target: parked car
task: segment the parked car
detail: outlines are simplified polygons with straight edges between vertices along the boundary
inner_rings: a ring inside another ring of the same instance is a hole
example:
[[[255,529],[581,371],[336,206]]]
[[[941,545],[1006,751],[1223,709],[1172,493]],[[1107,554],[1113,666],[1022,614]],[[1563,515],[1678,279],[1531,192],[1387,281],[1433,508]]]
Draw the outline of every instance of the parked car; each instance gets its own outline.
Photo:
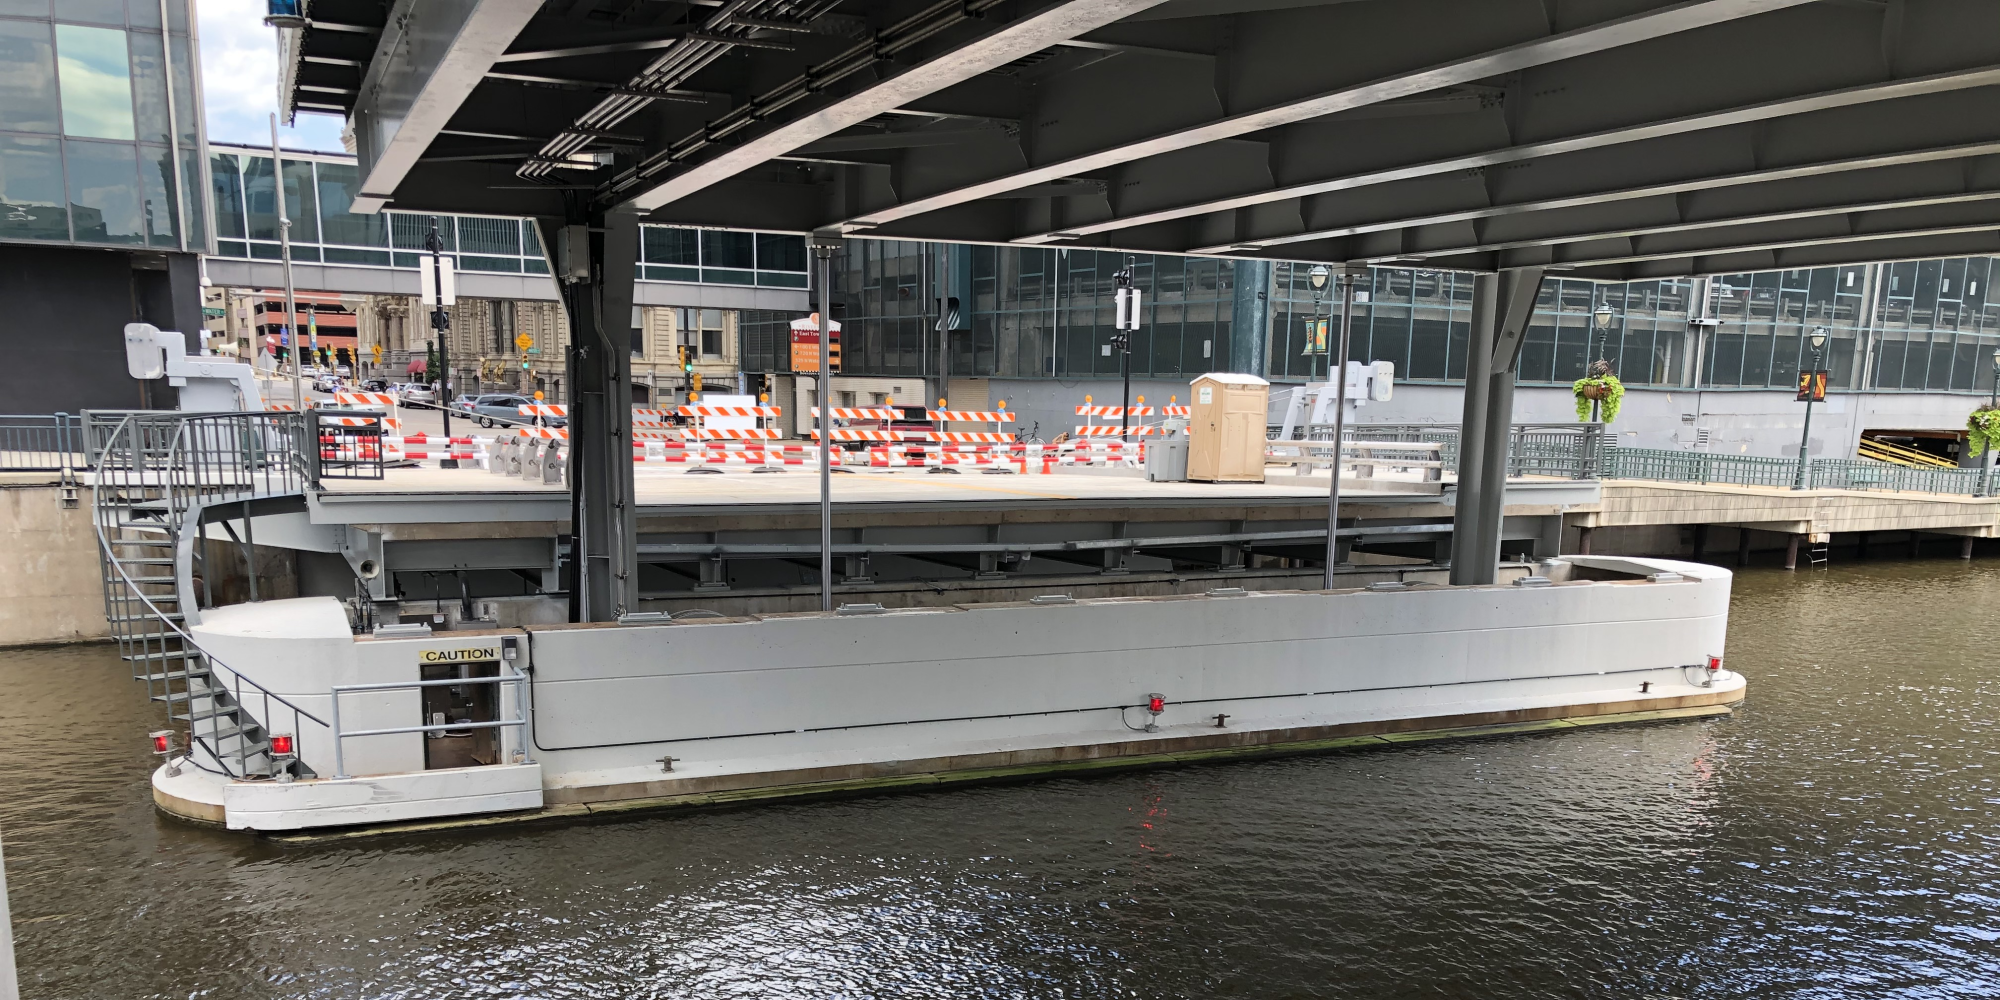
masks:
[[[493,427],[498,423],[521,424],[531,422],[531,418],[521,416],[520,407],[532,404],[532,400],[524,396],[509,394],[487,394],[473,398],[473,405],[467,408],[481,427]],[[547,426],[563,426],[567,423],[554,423],[562,418],[545,418],[551,421]]]
[[[390,392],[390,383],[382,379],[369,379],[362,383],[362,391],[382,393]]]
[[[437,393],[433,386],[423,383],[404,383],[396,387],[396,393],[403,403],[436,403]]]
[[[345,388],[342,382],[338,377],[331,375],[321,375],[314,377],[311,384],[314,390],[327,393],[333,393],[341,391]]]

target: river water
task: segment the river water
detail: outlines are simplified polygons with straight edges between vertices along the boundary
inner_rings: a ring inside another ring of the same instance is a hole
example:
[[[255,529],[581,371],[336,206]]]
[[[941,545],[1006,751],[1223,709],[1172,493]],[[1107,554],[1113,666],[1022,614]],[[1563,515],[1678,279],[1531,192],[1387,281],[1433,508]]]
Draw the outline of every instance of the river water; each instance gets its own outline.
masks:
[[[613,824],[290,848],[186,827],[156,816],[146,793],[148,704],[107,647],[0,653],[0,814],[24,998],[585,997],[1947,997],[2000,995],[2000,743],[1997,739],[2000,564],[1866,562],[1814,574],[1755,569],[1738,576],[1729,656],[1751,679],[1749,700],[1734,718],[1524,736],[1003,787],[636,820]]]

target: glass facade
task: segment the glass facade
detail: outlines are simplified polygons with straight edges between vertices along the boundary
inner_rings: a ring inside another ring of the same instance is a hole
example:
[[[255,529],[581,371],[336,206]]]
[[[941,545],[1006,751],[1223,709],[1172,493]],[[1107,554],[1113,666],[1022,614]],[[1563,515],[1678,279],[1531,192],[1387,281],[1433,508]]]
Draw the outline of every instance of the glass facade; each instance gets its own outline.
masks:
[[[202,195],[200,115],[185,0],[5,0],[0,3],[0,240],[42,241],[206,251],[208,207]]]
[[[549,274],[535,227],[525,219],[387,211],[369,216],[350,211],[362,179],[352,157],[286,152],[283,172],[284,194],[292,223],[291,238],[294,261],[315,263],[415,269],[419,268],[433,217],[446,250],[455,256],[458,270],[500,273]],[[803,288],[807,282],[804,238],[786,235],[687,230],[648,225],[641,226],[639,280],[676,281]],[[276,194],[270,153],[245,147],[215,145],[210,160],[218,257],[276,260],[280,255]]]
[[[1269,266],[1268,288],[1240,287],[1238,277],[1265,269],[1225,260],[1087,251],[854,240],[835,259],[835,312],[844,326],[843,369],[849,375],[907,376],[936,374],[937,308],[922,276],[969,291],[958,326],[945,341],[953,377],[1115,378],[1120,360],[1111,351],[1113,274],[1129,260],[1144,298],[1142,325],[1133,342],[1133,376],[1178,380],[1229,367],[1232,341],[1261,324],[1265,345],[1263,375],[1279,382],[1324,377],[1327,355],[1309,337],[1315,315],[1337,328],[1339,306],[1330,291],[1315,300],[1305,263]],[[1992,387],[1992,352],[2000,346],[2000,298],[1989,304],[1989,288],[2000,276],[2000,258],[1977,257],[1614,283],[1550,275],[1544,282],[1519,363],[1522,384],[1566,384],[1582,377],[1590,360],[1606,358],[1629,386],[1790,389],[1810,357],[1809,334],[1822,325],[1830,334],[1822,363],[1836,388],[1984,393]],[[1467,273],[1376,267],[1358,291],[1352,317],[1352,358],[1393,361],[1403,381],[1448,382],[1464,379],[1474,277]],[[741,327],[746,371],[787,371],[789,313],[746,312]],[[1607,306],[1611,323],[1599,332],[1593,317]]]

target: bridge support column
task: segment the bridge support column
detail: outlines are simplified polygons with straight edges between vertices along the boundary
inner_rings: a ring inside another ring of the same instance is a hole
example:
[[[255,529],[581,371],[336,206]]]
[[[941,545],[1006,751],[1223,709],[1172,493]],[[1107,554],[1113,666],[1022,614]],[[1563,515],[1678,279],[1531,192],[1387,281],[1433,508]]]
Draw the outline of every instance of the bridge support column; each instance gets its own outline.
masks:
[[[1478,537],[1478,500],[1485,449],[1486,398],[1489,386],[1491,356],[1497,322],[1498,274],[1477,274],[1473,280],[1473,296],[1457,468],[1457,492],[1451,548],[1450,584],[1459,585],[1476,582],[1477,553],[1482,552]]]
[[[1967,536],[1961,539],[1960,558],[1964,560],[1970,560],[1973,556],[1974,543],[1975,539],[1971,536]]]
[[[1795,570],[1801,537],[1798,533],[1790,533],[1788,537],[1784,569],[1790,571]]]
[[[1741,567],[1747,566],[1750,560],[1751,540],[1751,529],[1744,527],[1739,527],[1738,547],[1736,559],[1736,566]]]
[[[1495,582],[1500,552],[1516,376],[1520,353],[1543,276],[1543,268],[1530,267],[1477,277],[1474,286],[1473,333],[1469,348],[1466,410],[1460,433],[1461,461],[1451,580],[1454,584],[1489,584]],[[1483,321],[1492,331],[1492,350],[1486,357],[1483,407],[1474,410],[1474,375],[1478,373],[1472,358],[1481,354],[1477,347]],[[1477,470],[1466,469],[1464,450],[1473,441],[1480,442]],[[1464,535],[1459,518],[1467,517],[1470,508],[1471,536]],[[1488,303],[1482,311],[1482,288]],[[1468,497],[1468,483],[1476,484]]]
[[[1921,532],[1913,530],[1910,536],[1910,559],[1916,559],[1921,557],[1922,537]]]
[[[1585,555],[1593,554],[1591,547],[1595,527],[1584,526],[1579,528],[1579,535],[1578,554]]]
[[[565,375],[569,410],[571,517],[574,541],[570,579],[572,621],[611,621],[637,606],[636,523],[631,436],[630,364],[634,278],[639,244],[636,214],[580,209],[566,219],[538,219],[545,247],[550,247],[571,334]]]

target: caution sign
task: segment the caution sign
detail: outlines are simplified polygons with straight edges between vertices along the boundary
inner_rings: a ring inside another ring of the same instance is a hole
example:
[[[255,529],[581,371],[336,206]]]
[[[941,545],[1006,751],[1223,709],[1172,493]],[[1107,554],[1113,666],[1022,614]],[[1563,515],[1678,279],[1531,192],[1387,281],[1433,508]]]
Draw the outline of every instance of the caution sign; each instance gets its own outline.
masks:
[[[418,658],[421,663],[432,664],[489,661],[501,659],[498,648],[485,647],[481,648],[449,649],[429,649],[419,651]]]
[[[1796,400],[1803,402],[1823,402],[1826,397],[1829,372],[1825,370],[1800,372]]]

